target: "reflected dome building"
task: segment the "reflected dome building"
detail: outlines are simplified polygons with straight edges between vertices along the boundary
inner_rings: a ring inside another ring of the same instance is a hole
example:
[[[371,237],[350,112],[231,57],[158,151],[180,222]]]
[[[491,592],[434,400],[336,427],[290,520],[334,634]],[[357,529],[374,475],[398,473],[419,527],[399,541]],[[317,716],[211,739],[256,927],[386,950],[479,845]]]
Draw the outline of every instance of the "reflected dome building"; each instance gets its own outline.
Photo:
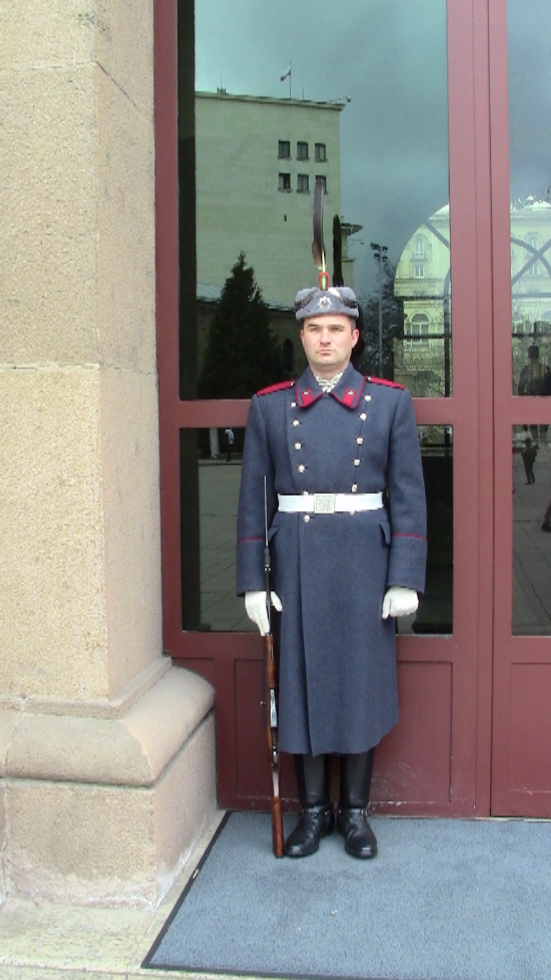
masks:
[[[450,211],[447,203],[419,227],[407,242],[398,262],[394,287],[395,295],[403,302],[404,318],[403,338],[394,341],[395,379],[411,388],[416,396],[435,397],[451,394],[451,332]],[[534,348],[539,349],[537,358],[543,373],[551,360],[551,203],[529,196],[526,200],[510,202],[511,246],[513,391],[520,394],[521,373],[535,360]]]

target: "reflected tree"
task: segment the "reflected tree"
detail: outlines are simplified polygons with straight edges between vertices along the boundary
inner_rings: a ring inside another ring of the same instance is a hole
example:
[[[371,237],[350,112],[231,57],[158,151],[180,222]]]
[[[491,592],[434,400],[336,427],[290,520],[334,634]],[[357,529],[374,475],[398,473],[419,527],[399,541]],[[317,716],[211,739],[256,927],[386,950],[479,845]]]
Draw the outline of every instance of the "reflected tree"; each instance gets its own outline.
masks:
[[[253,268],[246,265],[245,253],[241,253],[225,284],[210,330],[199,380],[199,397],[204,398],[250,398],[255,391],[285,378],[281,348],[271,329],[268,310],[256,281]]]
[[[394,295],[394,283],[397,267],[389,262],[385,253],[381,258],[380,267],[381,280],[366,297],[361,299],[363,351],[357,365],[359,371],[368,375],[381,376],[391,381],[394,377],[394,341],[403,338],[404,320],[403,301]]]

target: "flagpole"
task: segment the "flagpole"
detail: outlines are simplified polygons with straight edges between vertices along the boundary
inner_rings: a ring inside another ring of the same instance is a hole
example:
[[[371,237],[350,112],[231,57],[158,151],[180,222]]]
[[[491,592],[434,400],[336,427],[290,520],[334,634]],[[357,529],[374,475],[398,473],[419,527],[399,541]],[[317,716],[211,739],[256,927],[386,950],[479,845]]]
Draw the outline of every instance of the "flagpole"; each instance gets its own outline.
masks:
[[[284,82],[287,77],[289,77],[289,99],[291,99],[292,93],[292,67],[290,62],[287,72],[280,76],[280,82]]]

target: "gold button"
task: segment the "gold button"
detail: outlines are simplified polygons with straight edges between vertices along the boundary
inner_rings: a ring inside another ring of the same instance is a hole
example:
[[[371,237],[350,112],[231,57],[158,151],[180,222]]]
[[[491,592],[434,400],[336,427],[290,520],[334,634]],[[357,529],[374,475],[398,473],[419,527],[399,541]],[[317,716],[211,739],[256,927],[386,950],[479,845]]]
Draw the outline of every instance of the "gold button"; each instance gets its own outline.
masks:
[[[301,449],[301,444],[300,442],[296,442],[294,445],[295,450],[297,450]]]
[[[298,472],[303,473],[305,469],[305,466],[302,464],[298,466]]]
[[[295,427],[300,425],[300,422],[297,420],[293,420],[292,425],[295,426]]]
[[[362,445],[364,440],[363,437],[358,437],[357,440],[356,439],[358,445]]]
[[[360,464],[360,459],[354,459],[354,464],[355,466],[359,466]]]
[[[367,415],[365,413],[361,413],[360,416],[359,416],[362,421],[364,421],[367,419]]]
[[[308,523],[310,520],[310,516],[309,514],[305,514],[303,517],[303,521],[304,523]]]
[[[351,488],[352,493],[357,492],[358,486],[357,484],[353,484]]]

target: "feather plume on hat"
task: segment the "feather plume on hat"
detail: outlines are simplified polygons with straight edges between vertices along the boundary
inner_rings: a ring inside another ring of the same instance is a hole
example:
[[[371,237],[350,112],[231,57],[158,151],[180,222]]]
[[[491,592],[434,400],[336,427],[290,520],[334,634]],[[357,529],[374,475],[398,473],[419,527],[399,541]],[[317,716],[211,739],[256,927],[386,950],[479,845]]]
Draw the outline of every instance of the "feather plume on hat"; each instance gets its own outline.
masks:
[[[315,182],[313,205],[313,232],[314,236],[312,244],[312,250],[313,260],[316,268],[320,270],[318,279],[320,290],[326,290],[329,286],[329,276],[327,272],[326,261],[326,255],[323,234],[323,217],[324,195],[325,192],[324,181],[318,178]]]
[[[345,315],[357,321],[359,314],[359,309],[356,295],[352,289],[343,285],[330,286],[326,263],[326,256],[323,237],[323,219],[324,185],[323,180],[317,179],[315,183],[313,209],[313,225],[314,239],[312,245],[312,253],[315,266],[319,269],[319,288],[312,287],[299,290],[295,299],[295,312],[296,318],[299,322],[308,318],[330,314]]]

